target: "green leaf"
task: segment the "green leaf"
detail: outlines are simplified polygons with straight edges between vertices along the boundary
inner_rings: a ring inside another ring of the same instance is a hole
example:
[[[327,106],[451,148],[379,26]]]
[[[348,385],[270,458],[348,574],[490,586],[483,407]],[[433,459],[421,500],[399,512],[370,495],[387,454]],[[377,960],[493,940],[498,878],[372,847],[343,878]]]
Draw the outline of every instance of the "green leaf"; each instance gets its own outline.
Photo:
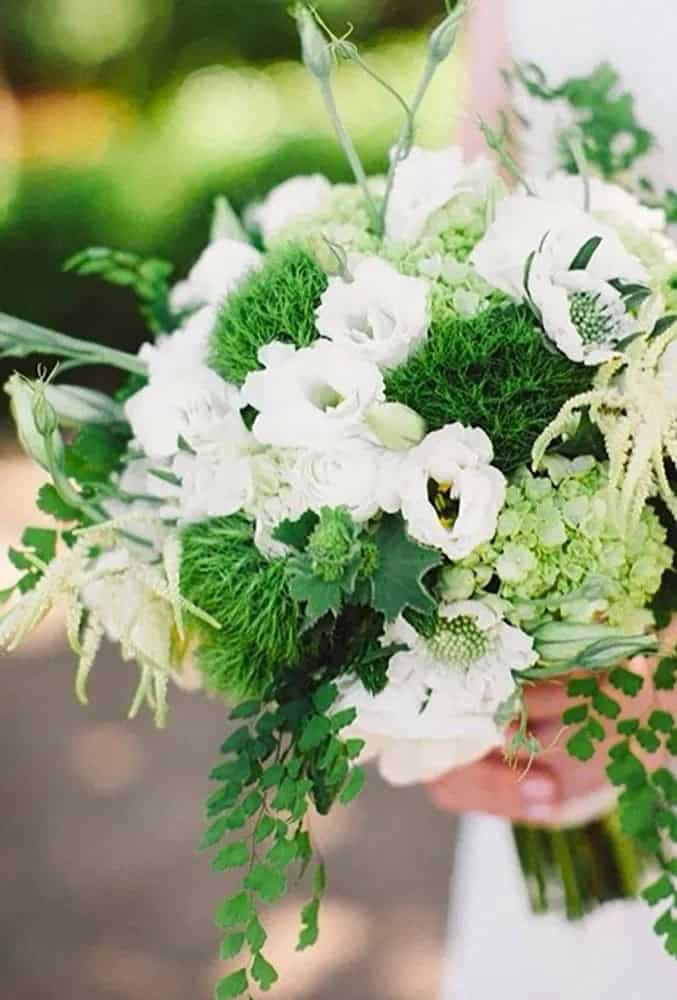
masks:
[[[224,754],[241,752],[247,745],[252,737],[248,726],[242,726],[235,730],[220,747],[220,751]]]
[[[581,731],[594,740],[600,742],[605,739],[606,731],[600,722],[595,717],[590,717]]]
[[[212,868],[216,871],[223,871],[243,866],[249,862],[250,856],[250,852],[248,844],[244,841],[236,841],[223,848],[215,857],[212,862]]]
[[[569,725],[583,722],[587,718],[589,709],[587,703],[581,703],[567,709],[563,714],[562,719],[564,725]]]
[[[266,860],[271,864],[279,868],[285,868],[294,861],[297,855],[297,843],[293,840],[281,839],[272,847],[266,856]]]
[[[299,749],[302,753],[306,753],[320,746],[330,734],[332,729],[332,725],[330,721],[326,716],[320,715],[312,716],[304,726],[299,743]]]
[[[366,746],[366,741],[362,739],[354,738],[345,741],[345,748],[347,757],[351,760],[358,758]]]
[[[245,934],[242,932],[235,932],[226,936],[223,941],[220,950],[220,958],[225,961],[235,958],[241,951],[245,941]]]
[[[252,967],[252,975],[259,985],[262,991],[266,992],[278,981],[279,977],[273,966],[259,953],[255,957]]]
[[[597,680],[593,677],[582,677],[570,679],[567,685],[567,692],[570,697],[590,697],[598,691],[599,687]]]
[[[651,907],[665,899],[670,898],[674,895],[674,889],[670,877],[664,874],[659,879],[644,890],[641,895]]]
[[[244,882],[246,888],[258,894],[265,902],[272,903],[276,901],[284,895],[287,885],[285,876],[277,870],[261,863],[257,863],[247,875]]]
[[[588,761],[594,756],[595,748],[591,739],[584,732],[580,731],[571,737],[566,744],[566,748],[569,754],[580,761]]]
[[[609,676],[610,683],[618,690],[631,697],[635,697],[642,690],[644,683],[643,678],[637,674],[623,667],[616,667],[611,672]]]
[[[261,795],[258,791],[252,791],[245,799],[242,804],[243,811],[246,817],[249,818],[259,809],[260,809],[263,803],[263,799]]]
[[[57,535],[56,530],[32,527],[27,527],[22,534],[21,541],[22,545],[28,549],[32,549],[40,560],[45,563],[49,563],[56,557]]]
[[[662,710],[656,710],[651,713],[648,722],[649,727],[657,731],[668,734],[672,732],[674,721],[670,712]]]
[[[283,811],[292,807],[296,798],[297,786],[296,781],[290,778],[285,778],[281,784],[275,797],[272,802],[272,807],[278,811]]]
[[[635,737],[640,746],[646,751],[652,753],[656,752],[660,747],[660,739],[658,738],[653,730],[646,728],[639,728],[636,733]]]
[[[198,848],[200,852],[205,851],[220,841],[228,830],[227,821],[227,817],[220,817],[210,824],[210,825],[203,835]]]
[[[440,553],[420,545],[408,536],[404,522],[399,515],[388,515],[383,518],[374,539],[379,552],[378,565],[371,579],[374,608],[392,622],[407,607],[424,613],[435,610],[435,602],[422,582],[429,571],[440,565],[442,558]]]
[[[304,907],[301,914],[302,920],[302,927],[297,946],[299,952],[315,945],[318,939],[319,933],[318,923],[319,909],[319,899],[315,898]]]
[[[353,767],[347,782],[340,794],[340,801],[342,805],[347,805],[355,799],[363,790],[366,778],[363,769],[359,767]]]
[[[605,460],[607,456],[603,436],[597,425],[590,419],[589,409],[585,409],[581,414],[576,431],[566,441],[557,443],[557,453],[569,458],[574,458],[586,455],[591,455],[600,461]]]
[[[316,690],[312,696],[312,700],[315,708],[320,714],[324,714],[335,702],[338,696],[338,689],[335,683],[326,683]]]
[[[646,831],[654,834],[654,812],[658,802],[658,798],[654,789],[646,784],[640,787],[633,788],[623,793],[619,800],[621,825],[623,832],[630,836],[637,836]],[[655,843],[659,843],[658,838]]]
[[[227,928],[247,923],[252,919],[255,914],[254,907],[249,893],[243,890],[224,901],[217,910],[215,921],[218,926],[222,928]]]
[[[246,931],[246,939],[250,948],[252,953],[256,953],[261,951],[265,944],[267,939],[267,934],[258,917],[254,917],[247,926]]]
[[[279,762],[275,762],[263,772],[260,783],[263,790],[267,790],[271,788],[279,785],[284,776],[285,770],[283,764]]]
[[[630,736],[637,732],[640,727],[640,723],[638,719],[624,719],[618,723],[617,728],[618,733],[626,736]]]
[[[646,771],[640,760],[633,754],[629,752],[622,757],[614,759],[612,763],[607,767],[606,772],[609,778],[614,785],[626,785],[634,789],[643,786],[646,782]]]
[[[241,785],[231,782],[224,787],[216,791],[208,798],[206,806],[206,813],[208,818],[211,819],[217,816],[222,812],[235,804],[241,792]]]
[[[677,684],[677,657],[665,657],[660,660],[654,674],[654,685],[657,690],[673,690]]]
[[[250,718],[259,713],[261,709],[261,703],[257,700],[248,700],[236,706],[230,713],[230,718],[233,720],[245,719]]]
[[[609,719],[614,720],[619,716],[621,709],[619,703],[599,690],[592,695],[592,703],[596,711],[601,715]]]
[[[240,829],[246,825],[248,817],[241,806],[231,811],[226,818],[226,822],[229,830],[233,830]]]
[[[324,892],[326,888],[326,867],[323,862],[316,867],[313,883],[313,889],[315,897],[320,897]]]
[[[355,708],[349,707],[338,712],[331,716],[330,722],[332,731],[337,732],[353,724],[357,718],[357,712]]]
[[[128,434],[126,430],[100,425],[84,425],[74,440],[67,446],[65,454],[65,470],[67,475],[82,484],[91,484],[107,482],[113,472],[119,469],[128,441]]]
[[[268,815],[263,815],[257,824],[254,835],[254,841],[257,845],[261,843],[271,836],[275,829],[275,820]]]
[[[669,805],[677,805],[677,779],[668,768],[661,768],[653,773],[652,780],[655,785],[661,789]]]
[[[216,1000],[229,1000],[240,996],[246,992],[248,988],[248,983],[247,974],[245,969],[240,969],[220,981],[217,985],[215,993]]]
[[[229,760],[212,769],[209,776],[211,780],[224,781],[228,781],[240,785],[248,781],[251,775],[251,764],[249,760],[246,756],[240,756],[232,760]]]
[[[311,535],[320,520],[319,516],[312,511],[307,511],[297,520],[285,520],[275,527],[273,534],[274,539],[301,552],[305,550]]]
[[[341,610],[343,595],[343,589],[340,581],[325,581],[315,576],[294,572],[291,576],[289,587],[290,594],[297,601],[306,605],[306,619],[309,624],[313,624],[330,612],[336,618]]]
[[[602,241],[602,236],[593,236],[580,248],[570,265],[569,270],[573,271],[580,270],[585,270],[588,266],[592,258]]]
[[[57,520],[66,522],[77,521],[80,517],[80,513],[78,509],[70,506],[63,500],[54,486],[50,483],[46,483],[39,490],[36,503],[38,508],[45,513],[53,517]]]

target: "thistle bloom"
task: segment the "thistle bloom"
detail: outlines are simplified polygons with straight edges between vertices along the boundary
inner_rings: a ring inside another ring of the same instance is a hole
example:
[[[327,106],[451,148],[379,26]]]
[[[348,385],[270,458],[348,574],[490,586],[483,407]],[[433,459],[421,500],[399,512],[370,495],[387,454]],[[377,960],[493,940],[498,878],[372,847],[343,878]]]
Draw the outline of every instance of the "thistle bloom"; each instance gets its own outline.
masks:
[[[376,364],[382,369],[389,369],[401,364],[426,337],[430,322],[430,284],[426,279],[403,276],[390,264],[379,257],[366,257],[356,262],[348,277],[331,278],[316,314],[318,332],[324,337],[355,352],[359,356]]]
[[[481,758],[494,747],[504,745],[504,727],[495,719],[499,708],[515,691],[513,672],[525,669],[537,660],[530,637],[505,623],[490,607],[476,600],[440,605],[433,635],[424,639],[402,617],[387,629],[382,642],[404,644],[407,648],[390,658],[387,687],[380,693],[372,696],[358,680],[344,684],[338,707],[351,706],[357,709],[357,718],[350,734],[365,740],[364,759],[377,758],[381,776],[392,784],[401,785],[433,780],[449,770]]]

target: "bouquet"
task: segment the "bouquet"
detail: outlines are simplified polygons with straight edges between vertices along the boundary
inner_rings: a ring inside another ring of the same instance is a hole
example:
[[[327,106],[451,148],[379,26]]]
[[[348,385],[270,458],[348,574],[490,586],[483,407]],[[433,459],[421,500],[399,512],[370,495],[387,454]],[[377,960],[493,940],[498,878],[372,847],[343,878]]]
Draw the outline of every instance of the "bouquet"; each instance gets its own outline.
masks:
[[[382,777],[395,784],[427,781],[500,748],[521,767],[543,750],[530,732],[524,697],[528,686],[561,676],[572,699],[562,721],[566,749],[581,761],[610,746],[608,775],[620,794],[601,821],[566,829],[517,828],[515,838],[534,906],[580,916],[601,900],[639,893],[662,908],[655,929],[677,956],[677,781],[666,762],[677,750],[675,719],[659,699],[677,683],[674,649],[659,633],[677,607],[673,566],[677,435],[677,257],[657,195],[611,182],[604,157],[615,138],[597,85],[593,113],[580,100],[559,146],[563,169],[549,176],[523,176],[506,134],[481,124],[494,158],[465,163],[458,148],[427,151],[414,145],[415,116],[431,78],[453,48],[463,9],[451,11],[430,37],[421,85],[409,103],[375,73],[348,39],[335,37],[310,8],[297,9],[304,62],[319,85],[356,183],[334,185],[318,174],[286,181],[239,219],[223,198],[217,202],[210,243],[185,280],[170,285],[171,265],[101,248],[80,253],[67,267],[134,290],[152,335],[136,356],[0,315],[2,355],[60,358],[52,372],[10,377],[7,387],[21,445],[49,476],[37,506],[55,519],[54,530],[27,528],[11,559],[21,574],[0,624],[1,645],[13,650],[55,604],[65,603],[68,639],[78,658],[75,693],[86,704],[88,676],[104,637],[140,668],[130,715],[147,705],[164,726],[171,684],[200,688],[233,704],[201,848],[216,848],[213,868],[242,870],[242,884],[215,915],[233,971],[216,987],[218,1000],[270,989],[278,975],[267,959],[262,907],[283,897],[290,879],[313,869],[307,904],[302,911],[299,949],[315,943],[326,872],[310,837],[309,816],[355,799],[364,784],[363,761],[375,758]],[[357,62],[405,106],[406,116],[385,177],[367,177],[333,100],[332,76],[339,59]],[[67,371],[89,364],[111,365],[125,375],[114,398],[63,381]],[[525,71],[520,79],[551,100],[544,81]],[[632,699],[650,686],[649,711],[632,711]],[[653,655],[649,677],[632,657]]]

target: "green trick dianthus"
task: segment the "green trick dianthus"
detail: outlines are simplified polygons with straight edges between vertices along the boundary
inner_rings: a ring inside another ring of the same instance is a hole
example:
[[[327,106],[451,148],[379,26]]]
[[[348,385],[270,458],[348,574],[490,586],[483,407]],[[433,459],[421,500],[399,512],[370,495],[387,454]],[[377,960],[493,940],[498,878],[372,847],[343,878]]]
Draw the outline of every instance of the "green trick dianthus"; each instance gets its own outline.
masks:
[[[298,246],[288,245],[273,252],[262,269],[251,276],[238,291],[230,296],[221,311],[212,336],[210,364],[226,381],[241,384],[249,373],[259,368],[258,350],[275,339],[302,348],[316,340],[315,311],[327,286],[327,279],[323,270],[308,252]]]
[[[496,466],[507,472],[528,461],[535,440],[569,398],[590,388],[592,381],[591,370],[547,349],[541,333],[527,309],[505,303],[490,308],[471,318],[462,318],[445,310],[437,310],[427,340],[407,362],[390,373],[386,379],[387,398],[407,405],[418,411],[432,431],[454,421],[482,428],[493,441]]]
[[[285,559],[265,559],[255,547],[253,524],[243,515],[215,518],[189,527],[182,533],[181,593],[222,625],[221,630],[205,629],[198,657],[210,689],[237,697],[260,696],[280,672],[297,663],[300,656],[301,617],[298,606],[288,592]]]

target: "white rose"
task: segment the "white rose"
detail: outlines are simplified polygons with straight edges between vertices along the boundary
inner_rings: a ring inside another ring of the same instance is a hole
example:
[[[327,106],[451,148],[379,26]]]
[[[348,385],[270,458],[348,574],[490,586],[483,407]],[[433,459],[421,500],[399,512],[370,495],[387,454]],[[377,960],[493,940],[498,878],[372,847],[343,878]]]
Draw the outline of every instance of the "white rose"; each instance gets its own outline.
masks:
[[[392,784],[401,785],[433,780],[450,770],[481,758],[493,748],[503,745],[504,731],[495,719],[499,707],[515,690],[512,671],[527,668],[537,660],[530,637],[507,624],[491,608],[477,601],[463,601],[441,606],[436,631],[427,641],[402,618],[387,629],[382,642],[403,644],[409,648],[392,656],[389,666],[387,687],[379,694],[371,695],[358,680],[343,684],[337,710],[354,706],[358,716],[349,733],[366,741],[363,759],[378,758],[380,774]]]
[[[431,215],[460,193],[486,188],[493,175],[493,169],[487,159],[481,159],[465,165],[460,147],[452,146],[438,151],[425,150],[418,147],[412,148],[408,156],[397,165],[394,182],[387,208],[386,219],[386,236],[392,240],[411,243],[419,239]]]
[[[327,449],[348,438],[366,435],[365,413],[374,403],[384,400],[384,382],[377,366],[329,342],[319,340],[310,347],[298,349],[278,342],[265,346],[259,353],[259,359],[266,369],[249,374],[242,389],[243,401],[259,411],[252,430],[261,443],[284,447]]]
[[[377,257],[364,257],[352,269],[349,281],[339,277],[331,278],[316,314],[317,329],[321,336],[357,352],[362,357],[373,362],[383,369],[393,368],[402,363],[426,336],[430,323],[430,285],[425,279],[403,276],[388,262]]]
[[[292,223],[302,218],[311,216],[319,211],[332,192],[332,185],[323,175],[313,175],[293,177],[274,188],[263,202],[251,206],[247,214],[249,220],[258,227],[266,245]]]
[[[211,243],[205,250],[190,272],[187,279],[177,284],[171,292],[171,306],[176,311],[196,309],[207,305],[218,306],[254,271],[260,269],[263,263],[263,256],[249,244],[236,239],[220,238]]]
[[[410,535],[420,542],[442,550],[450,560],[461,560],[479,545],[491,539],[495,533],[498,514],[504,502],[506,486],[502,473],[492,465],[493,449],[489,438],[481,429],[465,428],[458,422],[427,435],[422,442],[408,453],[400,467],[399,505]]]

